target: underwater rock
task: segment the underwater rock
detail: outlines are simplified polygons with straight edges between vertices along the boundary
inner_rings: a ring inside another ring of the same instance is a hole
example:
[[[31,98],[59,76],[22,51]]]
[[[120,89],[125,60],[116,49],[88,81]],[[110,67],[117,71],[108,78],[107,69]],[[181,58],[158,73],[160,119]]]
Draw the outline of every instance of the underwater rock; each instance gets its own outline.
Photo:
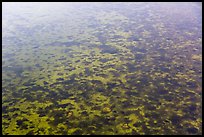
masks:
[[[65,108],[69,105],[67,104],[62,104],[57,106],[60,108]]]
[[[191,128],[187,128],[187,132],[191,134],[196,134],[198,131],[198,129],[193,127]]]
[[[105,63],[109,61],[110,59],[103,58],[98,60],[101,61],[99,62]]]
[[[145,58],[146,55],[142,53],[137,53],[136,52],[135,57],[136,62],[138,60],[139,61]]]
[[[21,66],[14,65],[12,66],[8,66],[1,68],[4,70],[11,71],[16,74],[17,78],[18,76],[19,78],[24,71],[25,70],[27,69],[28,71],[28,68],[25,68]]]
[[[196,111],[196,105],[190,105],[189,108],[190,112],[192,112]]]
[[[197,86],[196,82],[189,82],[185,83],[187,84],[189,88],[196,88]]]
[[[25,121],[29,121],[25,118],[21,119],[20,121],[20,119],[16,121],[17,125],[20,127],[22,126]]]
[[[128,72],[131,72],[129,73],[137,71],[139,69],[134,65],[136,64],[127,63],[126,65],[128,69]]]
[[[7,113],[8,106],[2,106],[2,113]]]
[[[100,52],[104,53],[115,54],[119,52],[119,50],[111,46],[105,45],[99,45],[101,46],[97,46],[103,51]]]
[[[71,134],[73,135],[82,135],[83,131],[82,129],[78,129]]]
[[[87,110],[86,112],[85,110],[80,113],[84,116],[88,116]]]
[[[137,52],[146,53],[148,51],[146,49],[137,47],[135,46],[128,46],[128,50],[129,49],[132,51],[130,52],[136,53]]]
[[[113,82],[108,82],[107,85],[108,86],[107,89],[112,89],[118,86],[118,84]]]
[[[141,126],[141,123],[137,122],[133,124],[134,127],[138,127]]]
[[[29,87],[28,90],[33,91],[41,91],[39,90],[44,91],[49,91],[49,90],[41,86],[35,85],[36,86]]]
[[[61,61],[66,60],[66,57],[61,57],[57,60]]]
[[[126,101],[122,101],[122,105],[121,103],[122,108],[129,108],[133,106],[132,102],[127,100]],[[125,111],[128,113],[132,111],[132,110],[128,111]],[[134,110],[133,109],[133,111],[134,111]]]
[[[87,130],[92,131],[96,129],[96,127],[94,126],[89,126],[87,129]]]
[[[37,64],[34,65],[37,67],[41,67],[41,65],[37,63]]]
[[[170,120],[169,119],[165,119],[163,122],[163,124],[169,124],[170,122]]]
[[[109,116],[104,118],[108,121],[115,121],[116,119],[116,117],[114,116]]]
[[[16,97],[14,98],[17,98],[22,97],[22,93],[17,92],[13,92],[12,95]]]
[[[61,46],[67,46],[65,47],[73,46],[81,44],[80,43],[72,41],[70,42],[55,42],[45,45],[48,46],[58,46],[56,47]]]
[[[49,83],[45,81],[43,83],[44,85],[48,85]]]
[[[94,84],[100,84],[98,85],[103,84],[100,80],[92,80],[90,81]]]
[[[64,78],[58,78],[55,80],[60,81],[64,81]]]
[[[149,110],[156,110],[156,107],[152,105],[148,105],[147,108]]]
[[[140,38],[138,38],[134,36],[132,36],[128,38],[128,41],[133,42],[131,41],[136,41],[137,42],[143,40]]]
[[[78,126],[81,128],[87,128],[87,126],[91,123],[87,120],[83,120],[79,121],[79,122]]]
[[[26,82],[22,85],[27,86],[34,86],[36,84],[34,83]]]
[[[104,92],[105,90],[105,88],[103,87],[96,87],[95,91],[96,90],[98,92]]]
[[[163,97],[166,101],[170,102],[173,101],[174,97],[170,96],[167,94],[168,95],[164,95]]]
[[[168,94],[168,90],[162,89],[158,89],[158,93],[162,95],[164,94]]]
[[[173,115],[170,119],[172,123],[172,124],[177,125],[175,124],[180,124],[182,119],[183,118],[177,115]]]
[[[30,131],[25,135],[35,135],[35,134],[34,130],[32,130]]]
[[[138,92],[128,91],[124,93],[127,95],[130,96],[138,96],[140,94]]]
[[[193,104],[191,105],[186,107],[182,110],[186,113],[188,113],[192,115],[194,114],[197,108],[195,104]]]
[[[110,70],[112,71],[108,71],[115,77],[119,77],[120,75],[121,74],[114,70]]]
[[[159,69],[163,72],[169,72],[170,71],[169,68],[168,68],[164,66],[160,66]]]
[[[124,122],[128,123],[132,122],[132,118],[131,120],[130,117],[126,116],[124,118]]]
[[[66,53],[68,53],[74,51],[71,49],[65,49],[61,52]]]

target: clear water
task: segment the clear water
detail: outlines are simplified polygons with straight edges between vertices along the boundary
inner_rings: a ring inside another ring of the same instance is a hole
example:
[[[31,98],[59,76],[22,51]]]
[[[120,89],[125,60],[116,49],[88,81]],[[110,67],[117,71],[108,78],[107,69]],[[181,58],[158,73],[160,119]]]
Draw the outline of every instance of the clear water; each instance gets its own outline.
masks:
[[[50,135],[91,134],[110,135],[127,134],[143,134],[147,135],[164,134],[202,134],[202,35],[202,3],[3,3],[2,26],[2,115],[2,135],[13,134],[22,135],[41,135],[45,134]]]

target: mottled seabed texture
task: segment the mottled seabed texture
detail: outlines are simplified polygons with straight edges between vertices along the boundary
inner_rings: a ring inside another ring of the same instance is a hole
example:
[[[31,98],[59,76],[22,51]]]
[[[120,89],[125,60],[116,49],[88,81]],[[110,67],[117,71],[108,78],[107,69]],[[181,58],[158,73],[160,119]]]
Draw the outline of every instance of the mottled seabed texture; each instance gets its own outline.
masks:
[[[2,135],[16,134],[21,135],[42,135],[99,134],[104,135],[131,134],[146,134],[202,134],[202,30],[201,3],[39,3],[3,3],[2,70]]]

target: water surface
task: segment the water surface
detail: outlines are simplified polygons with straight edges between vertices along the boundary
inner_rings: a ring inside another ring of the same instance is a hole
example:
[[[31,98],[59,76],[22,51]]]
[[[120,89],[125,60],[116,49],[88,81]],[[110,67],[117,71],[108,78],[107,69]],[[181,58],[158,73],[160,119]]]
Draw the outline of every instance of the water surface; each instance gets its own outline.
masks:
[[[3,3],[2,26],[2,130],[3,135],[15,134],[20,135],[50,135],[91,134],[110,135],[127,134],[133,135],[140,134],[150,135],[161,134],[202,134],[202,24],[201,3]]]

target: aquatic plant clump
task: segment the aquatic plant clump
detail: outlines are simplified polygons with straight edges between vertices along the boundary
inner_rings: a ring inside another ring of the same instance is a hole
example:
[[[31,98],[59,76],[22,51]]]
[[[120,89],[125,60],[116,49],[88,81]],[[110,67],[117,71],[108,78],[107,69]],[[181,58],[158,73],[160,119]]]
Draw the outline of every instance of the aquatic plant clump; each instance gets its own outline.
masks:
[[[76,3],[3,3],[2,26],[2,135],[9,135],[182,135],[202,135],[202,130],[202,17],[201,13],[202,7],[200,3]]]

